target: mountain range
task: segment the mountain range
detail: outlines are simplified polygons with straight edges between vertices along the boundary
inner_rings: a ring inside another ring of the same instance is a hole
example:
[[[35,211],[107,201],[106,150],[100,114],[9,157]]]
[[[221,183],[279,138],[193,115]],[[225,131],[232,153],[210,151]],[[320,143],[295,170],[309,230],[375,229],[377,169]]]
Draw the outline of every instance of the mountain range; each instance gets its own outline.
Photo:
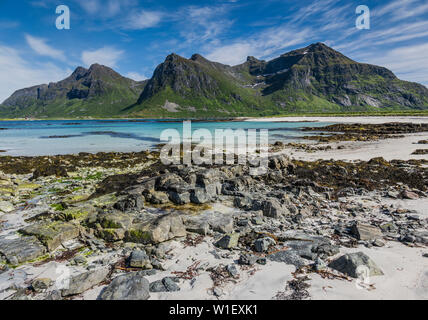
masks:
[[[269,61],[260,60],[250,56],[243,64],[230,66],[210,61],[198,54],[194,54],[189,60],[176,54],[170,54],[155,70],[151,79],[139,82],[122,76],[110,68],[95,63],[88,69],[79,67],[67,78],[59,82],[39,85],[19,90],[14,93],[0,105],[0,118],[64,118],[97,117],[194,118],[204,118],[246,116],[259,116],[303,112],[333,112],[356,111],[401,110],[421,110],[428,109],[428,89],[423,85],[398,79],[391,71],[383,67],[356,62],[322,43],[315,43],[304,48],[291,51]]]

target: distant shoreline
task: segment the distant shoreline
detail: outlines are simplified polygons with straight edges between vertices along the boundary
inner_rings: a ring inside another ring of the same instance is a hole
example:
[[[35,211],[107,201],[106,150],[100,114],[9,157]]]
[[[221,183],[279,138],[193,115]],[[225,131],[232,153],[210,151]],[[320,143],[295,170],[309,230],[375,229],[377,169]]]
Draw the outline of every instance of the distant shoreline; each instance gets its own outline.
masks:
[[[47,121],[51,120],[68,121],[96,120],[115,121],[121,120],[126,121],[138,121],[143,122],[147,121],[174,122],[186,120],[190,120],[196,122],[217,122],[240,121],[250,121],[253,119],[259,119],[290,118],[297,117],[301,118],[320,117],[392,117],[398,116],[407,117],[415,116],[428,117],[428,110],[422,110],[418,111],[389,111],[371,112],[327,113],[294,113],[273,115],[261,116],[248,116],[216,118],[187,118],[183,117],[153,118],[140,118],[136,117],[126,118],[111,118],[113,117],[105,118],[92,117],[74,118],[36,118],[32,119],[22,118],[0,118],[0,121]]]

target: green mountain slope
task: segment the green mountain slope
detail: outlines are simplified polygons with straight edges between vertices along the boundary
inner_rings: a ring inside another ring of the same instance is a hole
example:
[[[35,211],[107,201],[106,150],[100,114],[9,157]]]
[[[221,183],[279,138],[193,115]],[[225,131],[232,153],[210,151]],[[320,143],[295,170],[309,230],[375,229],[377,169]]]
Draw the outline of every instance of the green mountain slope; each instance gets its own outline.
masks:
[[[69,77],[61,81],[47,85],[41,85],[16,91],[11,97],[4,101],[0,111],[0,115],[12,117],[34,117],[38,118],[49,117],[70,117],[97,116],[102,117],[118,115],[124,107],[134,103],[145,86],[145,82],[139,82],[126,78],[109,68],[98,64],[94,64],[88,69],[79,66]]]
[[[196,118],[270,115],[301,112],[385,111],[394,110],[428,110],[428,89],[422,85],[398,79],[392,72],[385,68],[356,62],[320,42],[307,47],[289,52],[269,61],[262,61],[250,56],[245,63],[235,66],[230,66],[210,61],[197,54],[187,59],[171,53],[155,70],[151,79],[143,82],[137,82],[123,77],[107,67],[95,65],[88,70],[80,67],[68,78],[60,82],[19,90],[6,100],[0,108],[0,116],[67,117],[93,116],[102,117],[112,116],[125,117],[167,117],[174,118],[189,117]]]

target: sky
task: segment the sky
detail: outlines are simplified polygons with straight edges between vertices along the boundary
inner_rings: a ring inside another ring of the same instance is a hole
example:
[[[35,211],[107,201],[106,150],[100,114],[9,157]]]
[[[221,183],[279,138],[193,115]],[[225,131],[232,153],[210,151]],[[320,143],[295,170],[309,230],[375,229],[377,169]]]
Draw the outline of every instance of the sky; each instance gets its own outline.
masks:
[[[394,72],[400,79],[418,82],[428,86],[428,0],[321,0],[315,1],[299,0],[199,0],[195,1],[147,0],[0,0],[0,103],[16,90],[34,85],[58,81],[66,77],[78,66],[88,67],[95,62],[111,67],[123,75],[136,80],[150,78],[157,65],[163,62],[168,53],[176,53],[187,58],[196,52],[211,60],[231,65],[242,63],[249,56],[267,60],[294,49],[301,48],[315,42],[322,42],[357,61],[385,66]],[[370,9],[370,29],[360,29],[356,27],[356,7],[364,4]],[[58,5],[66,5],[70,11],[70,29],[57,29],[56,21],[59,16],[55,11]]]

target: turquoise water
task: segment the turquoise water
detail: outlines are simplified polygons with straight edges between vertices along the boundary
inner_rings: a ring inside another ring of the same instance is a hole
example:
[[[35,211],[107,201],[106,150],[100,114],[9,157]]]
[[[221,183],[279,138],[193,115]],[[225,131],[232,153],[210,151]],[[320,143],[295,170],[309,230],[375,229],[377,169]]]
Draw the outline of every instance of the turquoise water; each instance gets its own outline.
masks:
[[[0,150],[5,150],[0,155],[26,156],[66,154],[84,152],[122,152],[141,151],[151,148],[160,142],[159,138],[162,131],[166,129],[177,129],[180,133],[183,126],[183,122],[169,122],[154,120],[131,121],[125,120],[51,120],[47,121],[0,121],[0,127],[8,130],[0,130]],[[285,142],[298,141],[303,136],[311,133],[299,131],[303,127],[313,127],[324,126],[331,123],[307,122],[257,122],[240,121],[236,122],[192,122],[192,131],[202,128],[206,128],[214,134],[214,129],[269,129],[269,142],[281,141]]]

